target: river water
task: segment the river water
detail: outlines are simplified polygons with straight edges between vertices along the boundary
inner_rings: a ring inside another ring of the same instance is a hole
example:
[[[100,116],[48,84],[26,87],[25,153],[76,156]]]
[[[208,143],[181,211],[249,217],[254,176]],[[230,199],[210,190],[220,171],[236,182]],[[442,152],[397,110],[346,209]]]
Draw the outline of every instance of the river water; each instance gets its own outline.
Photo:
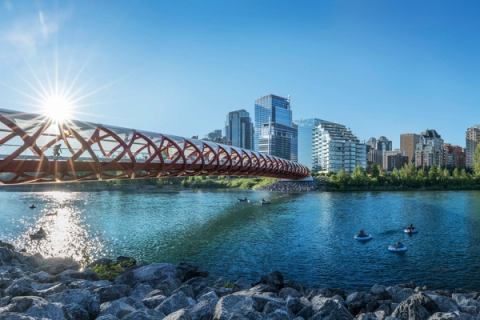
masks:
[[[234,280],[241,276],[253,281],[261,275],[274,270],[280,270],[286,277],[311,286],[339,287],[352,289],[366,287],[376,283],[392,284],[413,281],[435,287],[480,289],[480,192],[391,192],[333,193],[323,192],[292,195],[247,191],[209,192],[193,191],[167,192],[158,191],[140,192],[72,192],[52,191],[48,192],[0,192],[0,239],[15,243],[18,247],[49,256],[71,256],[78,260],[105,256],[114,257],[120,255],[132,256],[143,262],[172,262],[189,261],[216,276],[225,276]],[[399,239],[409,247],[405,254],[393,254],[386,247]],[[361,227],[373,234],[373,239],[366,243],[359,243],[352,238]],[[28,235],[42,226],[48,234],[45,240],[31,241]],[[409,223],[416,225],[420,233],[412,236],[405,235],[402,230]],[[238,203],[238,197],[248,197],[253,203]],[[262,198],[271,200],[272,204],[265,206],[258,204]],[[28,209],[30,203],[36,203],[37,209]]]

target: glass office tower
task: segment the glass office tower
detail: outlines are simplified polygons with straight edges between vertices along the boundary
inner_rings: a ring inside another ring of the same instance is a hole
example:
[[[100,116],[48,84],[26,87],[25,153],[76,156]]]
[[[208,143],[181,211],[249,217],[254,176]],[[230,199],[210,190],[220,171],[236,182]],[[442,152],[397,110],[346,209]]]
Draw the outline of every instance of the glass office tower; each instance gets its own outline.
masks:
[[[292,113],[290,103],[290,99],[274,95],[268,95],[255,100],[255,122],[254,147],[256,151],[296,161],[298,157],[297,152],[298,135],[297,126],[292,123]]]

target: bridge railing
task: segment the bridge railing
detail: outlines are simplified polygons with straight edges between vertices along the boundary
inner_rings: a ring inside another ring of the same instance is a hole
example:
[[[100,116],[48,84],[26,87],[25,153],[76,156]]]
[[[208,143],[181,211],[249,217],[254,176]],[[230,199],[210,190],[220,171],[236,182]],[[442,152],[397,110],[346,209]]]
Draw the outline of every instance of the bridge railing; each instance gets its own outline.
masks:
[[[192,175],[221,175],[266,176],[285,178],[302,178],[309,175],[308,169],[298,163],[240,148],[194,139],[188,139],[176,136],[78,121],[74,120],[58,123],[39,115],[21,113],[0,109],[0,182],[9,183],[67,181],[124,178],[135,178]]]

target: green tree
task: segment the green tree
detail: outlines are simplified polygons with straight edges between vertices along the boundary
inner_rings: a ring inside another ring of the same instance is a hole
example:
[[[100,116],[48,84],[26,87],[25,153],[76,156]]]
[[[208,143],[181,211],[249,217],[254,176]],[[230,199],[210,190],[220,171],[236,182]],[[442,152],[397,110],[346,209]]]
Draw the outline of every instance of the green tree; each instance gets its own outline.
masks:
[[[474,172],[476,176],[480,176],[480,144],[478,144],[475,150],[473,162],[473,166]]]
[[[378,164],[374,164],[372,168],[372,177],[377,178],[380,176],[381,172],[380,168]]]

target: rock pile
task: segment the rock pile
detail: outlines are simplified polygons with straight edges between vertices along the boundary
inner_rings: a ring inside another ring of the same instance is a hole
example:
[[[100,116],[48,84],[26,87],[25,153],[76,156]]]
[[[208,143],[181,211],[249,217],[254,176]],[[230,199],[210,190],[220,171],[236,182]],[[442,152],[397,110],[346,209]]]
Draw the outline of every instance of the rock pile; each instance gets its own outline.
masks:
[[[222,279],[212,279],[192,265],[186,264],[173,265],[166,263],[157,263],[146,265],[135,265],[133,260],[122,257],[116,262],[129,261],[129,269],[108,280],[101,280],[98,275],[89,268],[81,270],[79,265],[67,259],[47,259],[18,252],[10,245],[0,242],[0,320],[60,319],[140,320],[147,319],[188,320],[267,319],[271,320],[290,319],[352,319],[371,320],[378,319],[399,320],[480,319],[480,294],[476,292],[433,290],[411,284],[386,287],[378,284],[365,291],[347,292],[340,289],[309,289],[292,281],[285,281],[281,273],[276,272],[263,276],[258,283],[252,284],[239,280],[232,282]],[[110,260],[103,259],[93,265],[112,264]]]

